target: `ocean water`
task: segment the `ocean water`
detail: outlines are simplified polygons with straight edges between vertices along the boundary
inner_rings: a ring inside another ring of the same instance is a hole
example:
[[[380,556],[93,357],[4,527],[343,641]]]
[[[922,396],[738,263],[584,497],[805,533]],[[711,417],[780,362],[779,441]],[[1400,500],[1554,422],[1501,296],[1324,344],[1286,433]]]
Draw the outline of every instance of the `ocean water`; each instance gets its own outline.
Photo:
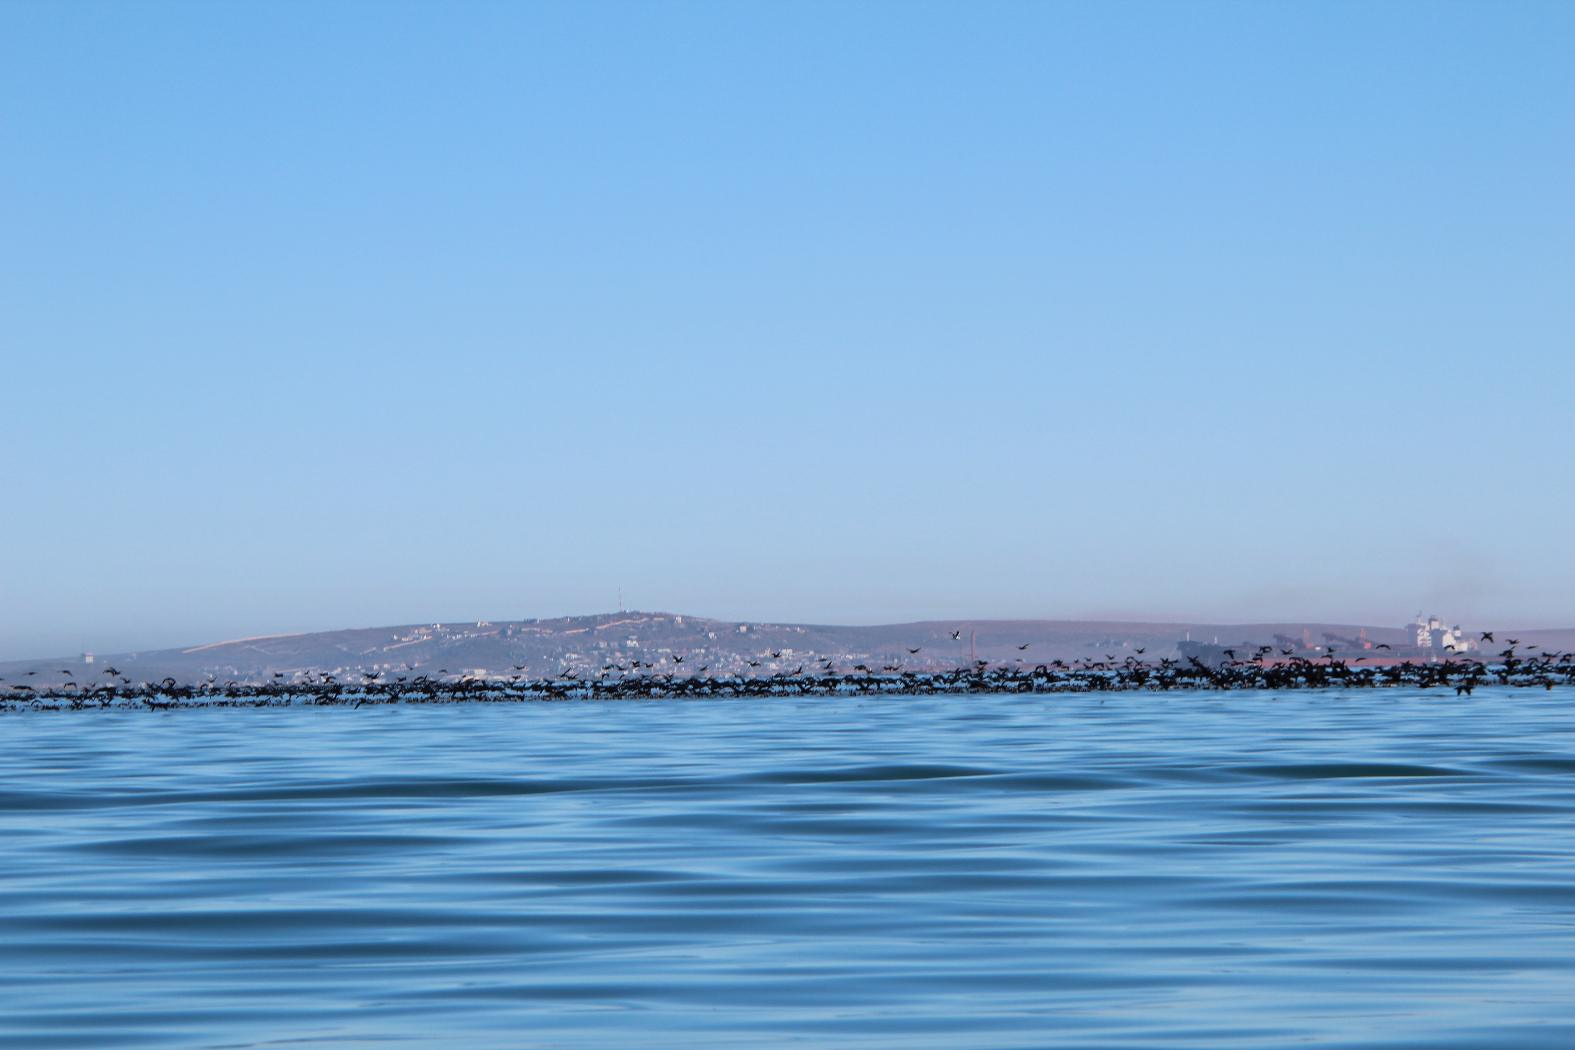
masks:
[[[639,1047],[1560,1048],[1575,1047],[1575,691],[1481,690],[1468,700],[1409,692],[986,697],[779,701],[564,703],[387,708],[38,713],[0,715],[0,1045],[20,1047]]]

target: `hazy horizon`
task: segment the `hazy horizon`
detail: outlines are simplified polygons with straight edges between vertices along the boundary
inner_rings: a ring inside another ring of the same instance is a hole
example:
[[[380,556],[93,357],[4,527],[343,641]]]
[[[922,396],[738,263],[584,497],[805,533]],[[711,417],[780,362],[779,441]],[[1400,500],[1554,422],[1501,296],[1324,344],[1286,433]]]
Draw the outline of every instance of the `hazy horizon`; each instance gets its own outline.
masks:
[[[9,395],[0,433],[9,505],[0,545],[0,659],[159,648],[248,635],[454,619],[539,617],[633,605],[749,620],[868,624],[954,617],[1402,623],[1418,609],[1467,625],[1575,625],[1569,396],[1575,384],[1575,6],[1542,3],[638,5],[241,5],[81,3],[0,5],[0,325]]]
[[[1337,625],[1389,628],[1403,627],[1415,614],[1386,619],[1372,618],[1285,616],[1250,617],[1147,616],[1118,614],[1081,616],[934,615],[879,619],[810,619],[791,617],[718,615],[710,611],[662,606],[627,608],[630,614],[663,613],[718,621],[844,627],[866,627],[912,623],[955,623],[960,625],[1018,621],[1033,622],[1157,624],[1216,626],[1271,624]],[[238,640],[363,630],[436,623],[459,625],[481,621],[496,623],[618,615],[616,607],[551,613],[485,616],[417,617],[365,623],[337,624],[290,630],[245,631],[223,635],[175,638],[158,644],[89,646],[54,652],[0,653],[0,662],[22,662],[74,657],[84,652],[101,655],[172,650]],[[1420,615],[1437,615],[1470,631],[1552,631],[1575,630],[1575,624],[1513,620],[1478,623],[1462,621],[1435,610],[1423,608]]]

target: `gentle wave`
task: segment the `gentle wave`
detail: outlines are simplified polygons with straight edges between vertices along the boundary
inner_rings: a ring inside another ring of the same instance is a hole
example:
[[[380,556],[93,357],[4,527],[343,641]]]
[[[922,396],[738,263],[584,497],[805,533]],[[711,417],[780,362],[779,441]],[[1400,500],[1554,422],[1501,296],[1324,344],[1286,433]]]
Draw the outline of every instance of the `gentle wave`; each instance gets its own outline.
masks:
[[[0,757],[0,1047],[531,1046],[723,1046],[1229,1048],[1569,1048],[1575,1041],[1575,695],[1482,688],[1464,703],[1418,693],[877,699],[104,713],[92,720],[6,716]]]

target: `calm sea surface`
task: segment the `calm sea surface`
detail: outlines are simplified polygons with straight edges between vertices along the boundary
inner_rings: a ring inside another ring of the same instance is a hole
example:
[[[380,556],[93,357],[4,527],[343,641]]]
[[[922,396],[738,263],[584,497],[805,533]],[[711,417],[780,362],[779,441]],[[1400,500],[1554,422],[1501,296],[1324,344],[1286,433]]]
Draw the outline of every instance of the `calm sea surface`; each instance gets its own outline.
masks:
[[[1575,692],[1479,690],[1472,700],[1399,692],[1071,697],[533,704],[485,706],[0,715],[0,1045],[27,1047],[849,1046],[1183,1048],[1575,1048]]]

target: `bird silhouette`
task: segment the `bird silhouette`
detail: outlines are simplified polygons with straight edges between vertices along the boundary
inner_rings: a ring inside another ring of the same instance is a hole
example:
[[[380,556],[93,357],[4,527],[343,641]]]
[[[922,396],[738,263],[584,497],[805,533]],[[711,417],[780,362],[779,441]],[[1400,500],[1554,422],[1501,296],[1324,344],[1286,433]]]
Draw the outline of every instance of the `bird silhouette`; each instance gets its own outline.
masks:
[[[1240,660],[1240,647],[1216,650],[1226,655],[1220,663],[1167,657],[1148,663],[1142,646],[1074,660],[1052,659],[1029,667],[1021,657],[997,663],[973,659],[943,670],[904,670],[898,662],[857,663],[851,671],[837,672],[835,656],[816,657],[817,668],[805,677],[805,665],[756,676],[764,658],[738,657],[749,665],[745,672],[711,675],[712,662],[690,668],[692,653],[673,655],[672,661],[632,661],[635,675],[614,659],[595,673],[578,665],[582,654],[565,655],[561,670],[533,679],[519,663],[508,677],[463,673],[456,679],[447,668],[410,679],[373,669],[359,671],[263,671],[257,681],[200,674],[195,682],[182,683],[172,676],[137,684],[113,667],[80,683],[64,667],[55,678],[36,668],[24,674],[44,677],[42,686],[13,684],[0,693],[0,711],[121,707],[161,711],[184,707],[290,706],[296,702],[353,706],[418,703],[677,697],[854,697],[892,695],[956,696],[969,694],[1097,692],[1113,699],[1118,692],[1267,690],[1271,697],[1290,689],[1356,689],[1398,686],[1455,690],[1455,696],[1469,697],[1476,686],[1575,688],[1575,654],[1529,645],[1523,657],[1516,638],[1493,659],[1475,659],[1459,645],[1444,659],[1368,661],[1374,656],[1360,653],[1344,659],[1334,644],[1299,656],[1293,643],[1279,649],[1285,661],[1266,660],[1276,647],[1258,644],[1250,660]],[[1395,650],[1386,642],[1366,646],[1385,655]],[[902,646],[910,656],[924,648]]]

